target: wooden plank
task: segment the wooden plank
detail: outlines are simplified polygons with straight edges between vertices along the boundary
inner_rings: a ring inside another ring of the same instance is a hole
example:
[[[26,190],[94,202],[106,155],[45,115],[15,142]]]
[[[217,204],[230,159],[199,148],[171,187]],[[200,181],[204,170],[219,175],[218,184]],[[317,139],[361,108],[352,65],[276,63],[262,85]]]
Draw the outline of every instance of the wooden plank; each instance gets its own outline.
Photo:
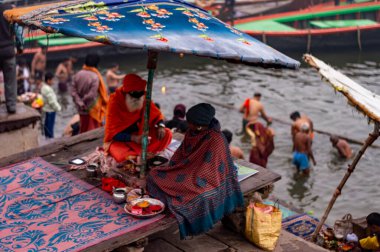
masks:
[[[222,242],[219,241],[205,234],[199,235],[194,237],[187,240],[180,240],[180,238],[179,234],[175,234],[166,232],[163,232],[160,237],[181,250],[186,251],[192,251],[190,252],[196,251],[219,252],[224,250],[228,248],[228,246]]]
[[[171,217],[167,216],[163,219],[149,225],[116,237],[110,239],[94,245],[81,251],[95,252],[96,251],[110,251],[117,248],[131,243],[155,233],[160,231],[165,230],[177,224],[176,218]]]
[[[216,239],[235,249],[235,250],[239,252],[250,251],[263,251],[255,246],[246,240],[243,235],[236,232],[234,232],[226,228],[219,222],[214,227],[211,231],[207,232],[207,235]]]
[[[179,252],[184,251],[177,248],[166,241],[162,239],[156,239],[152,241],[150,239],[148,245],[144,248],[144,252],[163,252],[161,251],[170,252]]]
[[[248,193],[256,191],[277,181],[281,179],[281,175],[278,174],[267,169],[253,164],[247,161],[243,160],[237,160],[236,162],[244,166],[249,167],[255,169],[259,171],[260,172],[240,182],[240,186],[243,193],[244,194],[248,194]]]
[[[63,150],[68,149],[74,145],[81,143],[95,141],[103,138],[104,133],[104,129],[100,128],[95,130],[91,131],[72,137],[60,138],[53,142],[49,144],[36,148],[23,152],[17,153],[13,155],[7,157],[0,160],[0,167],[6,166],[15,163],[23,161],[31,158],[41,156],[39,157],[47,156]],[[82,153],[88,150],[85,149],[80,152]]]

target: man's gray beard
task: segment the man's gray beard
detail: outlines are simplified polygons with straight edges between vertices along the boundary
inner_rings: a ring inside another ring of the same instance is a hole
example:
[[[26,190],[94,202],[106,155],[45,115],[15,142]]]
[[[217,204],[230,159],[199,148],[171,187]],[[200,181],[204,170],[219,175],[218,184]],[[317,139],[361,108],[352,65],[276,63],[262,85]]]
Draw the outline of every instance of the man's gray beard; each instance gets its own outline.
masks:
[[[125,98],[126,106],[129,112],[134,112],[142,109],[144,104],[144,97],[142,97],[138,99],[132,97],[128,94],[126,94],[126,100]]]

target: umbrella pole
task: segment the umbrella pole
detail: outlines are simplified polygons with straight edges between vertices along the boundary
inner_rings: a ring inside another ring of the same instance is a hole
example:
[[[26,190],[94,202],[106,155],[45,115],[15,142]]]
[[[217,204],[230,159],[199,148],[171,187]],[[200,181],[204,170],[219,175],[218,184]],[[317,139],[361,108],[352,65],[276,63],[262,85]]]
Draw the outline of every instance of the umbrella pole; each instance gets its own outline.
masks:
[[[353,171],[356,167],[357,164],[368,147],[379,137],[380,131],[380,126],[379,122],[375,122],[374,131],[370,133],[368,137],[358,153],[356,155],[351,165],[349,165],[346,173],[334,193],[325,212],[314,233],[313,234],[312,239],[315,243],[318,233],[319,233],[329,214],[336,200],[341,193],[342,189]]]
[[[147,149],[148,145],[149,125],[150,109],[152,93],[152,90],[154,74],[156,67],[157,63],[157,59],[158,53],[153,51],[148,51],[148,59],[147,68],[149,71],[148,73],[147,88],[145,100],[144,121],[143,129],[142,146],[142,156],[140,174],[140,178],[144,178],[146,174],[145,173],[145,172],[147,168]]]

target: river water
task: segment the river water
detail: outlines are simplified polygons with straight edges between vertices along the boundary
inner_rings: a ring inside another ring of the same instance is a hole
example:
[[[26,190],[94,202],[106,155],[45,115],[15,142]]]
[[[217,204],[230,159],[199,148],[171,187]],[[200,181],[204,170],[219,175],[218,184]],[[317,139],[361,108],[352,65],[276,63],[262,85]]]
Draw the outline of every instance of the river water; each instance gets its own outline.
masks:
[[[368,125],[366,118],[349,106],[343,96],[335,93],[329,85],[322,81],[316,71],[303,64],[299,71],[265,69],[233,64],[210,59],[191,56],[180,57],[176,55],[160,54],[154,84],[153,99],[160,104],[163,112],[167,118],[171,118],[173,106],[178,103],[182,103],[189,107],[202,101],[202,95],[215,101],[237,107],[248,97],[252,96],[254,92],[262,92],[262,101],[268,115],[290,122],[289,114],[295,110],[305,113],[314,121],[314,128],[360,140],[364,140],[373,129],[373,125]],[[317,164],[312,170],[310,177],[297,176],[296,170],[291,164],[291,141],[289,125],[274,122],[272,126],[276,132],[274,153],[270,156],[268,168],[282,175],[282,180],[275,183],[274,194],[281,199],[305,211],[312,211],[316,217],[320,218],[341,178],[343,177],[350,162],[339,158],[326,135],[316,134],[313,144],[313,149]],[[380,176],[377,172],[380,162],[379,149],[369,148],[348,181],[330,214],[328,224],[350,212],[354,218],[364,216],[380,209],[380,203],[376,200],[380,195]],[[335,67],[367,88],[380,94],[380,53],[338,53],[314,55]],[[119,63],[123,73],[135,72],[146,78],[146,54],[132,54],[134,55],[103,56],[100,67],[103,71],[114,62]],[[234,132],[239,131],[241,126],[241,115],[235,110],[214,105],[217,110],[216,117],[220,120],[223,129],[228,129]],[[57,136],[62,134],[64,126],[75,111],[70,96],[64,98],[68,102],[64,111],[59,114],[55,132]],[[243,141],[235,135],[232,143],[243,148],[247,159],[249,155],[249,143]],[[351,144],[356,154],[361,146]],[[50,62],[48,66],[55,67],[58,62]],[[301,60],[301,55],[290,55],[296,59]],[[76,64],[77,70],[83,61]]]

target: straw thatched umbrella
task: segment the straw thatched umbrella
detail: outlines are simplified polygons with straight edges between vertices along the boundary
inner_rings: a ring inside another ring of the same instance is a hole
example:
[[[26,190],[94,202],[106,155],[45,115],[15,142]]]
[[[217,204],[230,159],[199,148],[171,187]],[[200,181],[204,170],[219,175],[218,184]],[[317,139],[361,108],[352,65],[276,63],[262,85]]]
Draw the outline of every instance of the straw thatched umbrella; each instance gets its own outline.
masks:
[[[338,92],[344,95],[348,100],[348,104],[352,106],[367,117],[369,121],[374,123],[374,129],[372,133],[370,133],[360,150],[354,158],[352,164],[348,165],[347,171],[335,191],[326,209],[324,214],[313,235],[314,242],[319,232],[326,220],[336,200],[341,193],[342,189],[364,153],[369,146],[379,137],[380,129],[380,96],[366,89],[343,74],[335,70],[320,60],[308,54],[304,55],[304,60],[311,66],[317,69],[322,78],[330,84]]]

